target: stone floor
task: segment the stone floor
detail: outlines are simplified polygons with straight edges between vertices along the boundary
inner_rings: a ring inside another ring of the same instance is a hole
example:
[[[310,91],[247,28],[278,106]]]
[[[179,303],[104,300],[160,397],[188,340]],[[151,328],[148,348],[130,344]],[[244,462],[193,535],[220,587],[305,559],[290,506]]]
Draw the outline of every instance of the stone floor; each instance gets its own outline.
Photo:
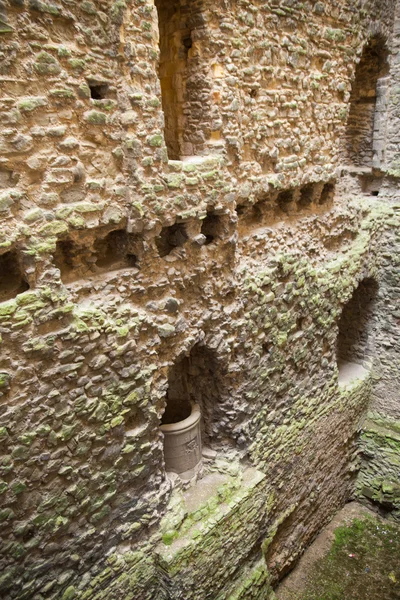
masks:
[[[276,591],[277,600],[400,600],[400,529],[399,525],[382,518],[374,512],[353,501],[344,507],[321,533],[307,550],[294,570],[285,578]]]

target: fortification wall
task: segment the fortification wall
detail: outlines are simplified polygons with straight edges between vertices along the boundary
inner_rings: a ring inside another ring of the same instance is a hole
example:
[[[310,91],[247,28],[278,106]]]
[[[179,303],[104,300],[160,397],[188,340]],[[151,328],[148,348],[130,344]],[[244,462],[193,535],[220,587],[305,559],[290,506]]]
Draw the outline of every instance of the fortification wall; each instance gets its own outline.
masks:
[[[237,578],[245,597],[266,598],[250,594],[254,581],[268,582],[266,563],[275,580],[285,572],[334,511],[351,496],[358,467],[357,429],[370,397],[371,373],[353,385],[339,387],[336,348],[340,313],[361,280],[385,277],[382,237],[395,225],[393,181],[385,184],[380,199],[354,190],[337,168],[346,163],[345,136],[352,80],[364,45],[377,33],[391,46],[394,3],[377,1],[360,6],[358,2],[180,2],[179,16],[159,29],[186,43],[162,63],[173,78],[160,85],[157,9],[150,0],[37,1],[11,0],[1,3],[0,193],[0,320],[1,559],[0,594],[5,598],[122,598],[177,598],[186,584],[169,581],[154,563],[155,547],[162,542],[161,521],[174,486],[165,472],[160,421],[165,408],[169,368],[197,347],[196,370],[212,385],[194,387],[207,411],[207,442],[218,455],[204,464],[204,470],[224,471],[227,463],[252,464],[265,475],[265,494],[269,499],[259,531],[226,576],[218,575],[213,594],[229,598]],[[167,120],[179,159],[165,146],[163,103],[174,97],[179,118]],[[203,591],[189,586],[193,598],[203,598]],[[245,518],[236,527],[248,531]]]

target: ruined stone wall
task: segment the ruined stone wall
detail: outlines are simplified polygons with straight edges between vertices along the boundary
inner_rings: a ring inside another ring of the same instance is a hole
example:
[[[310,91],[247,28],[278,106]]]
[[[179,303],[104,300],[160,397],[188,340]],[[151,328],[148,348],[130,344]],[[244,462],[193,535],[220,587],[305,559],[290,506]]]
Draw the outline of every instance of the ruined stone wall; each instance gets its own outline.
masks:
[[[386,514],[395,519],[400,519],[400,492],[399,451],[400,411],[399,314],[400,293],[399,280],[399,253],[400,249],[399,228],[398,179],[400,174],[398,160],[399,106],[398,97],[399,89],[397,83],[399,79],[399,24],[400,6],[397,2],[393,29],[394,33],[390,59],[390,82],[387,105],[387,177],[383,186],[388,203],[391,207],[392,215],[386,224],[386,231],[381,240],[382,264],[376,310],[376,321],[374,329],[374,341],[376,358],[375,382],[368,415],[364,423],[360,440],[362,467],[357,482],[357,496],[365,501],[371,502]]]
[[[161,539],[160,522],[173,489],[164,468],[160,423],[165,407],[169,368],[198,345],[215,355],[218,400],[207,424],[207,438],[216,455],[255,465],[265,476],[265,493],[270,499],[261,524],[231,570],[217,576],[213,593],[228,598],[236,576],[246,595],[250,581],[266,581],[265,558],[275,578],[280,577],[333,512],[350,496],[357,467],[356,431],[369,399],[370,377],[347,389],[338,388],[336,346],[340,312],[362,279],[382,277],[381,235],[394,210],[383,201],[366,196],[343,198],[334,192],[355,64],[368,37],[377,31],[391,38],[392,2],[373,2],[360,9],[357,2],[246,2],[198,3],[201,20],[194,29],[191,49],[210,85],[208,129],[203,127],[195,161],[167,161],[160,82],[157,9],[150,0],[30,2],[1,2],[1,103],[0,242],[3,270],[0,274],[1,388],[0,434],[1,554],[0,594],[6,598],[121,598],[121,589],[130,598],[180,597],[179,582],[167,580],[152,558]],[[198,119],[195,97],[191,97],[192,124],[204,123],[204,102]],[[191,588],[186,597],[201,598],[202,591]],[[193,73],[191,93],[202,87]],[[236,530],[251,531],[243,518]]]

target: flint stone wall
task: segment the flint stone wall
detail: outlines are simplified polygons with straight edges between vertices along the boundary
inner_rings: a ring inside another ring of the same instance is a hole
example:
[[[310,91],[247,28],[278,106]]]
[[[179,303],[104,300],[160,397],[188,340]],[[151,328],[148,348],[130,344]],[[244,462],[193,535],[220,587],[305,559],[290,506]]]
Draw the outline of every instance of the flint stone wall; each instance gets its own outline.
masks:
[[[357,428],[368,402],[371,379],[345,392],[337,386],[336,331],[342,307],[361,280],[369,276],[383,282],[387,275],[381,241],[395,225],[395,171],[384,187],[386,196],[376,199],[338,187],[325,203],[297,204],[303,185],[335,183],[342,157],[352,78],[363,47],[372,34],[379,32],[392,44],[393,2],[369,2],[361,10],[357,2],[227,2],[202,4],[204,40],[196,41],[210,84],[209,139],[204,139],[203,157],[195,162],[167,161],[158,75],[158,30],[156,9],[150,0],[61,2],[2,1],[0,131],[0,181],[1,251],[15,252],[28,290],[0,304],[1,358],[0,438],[1,546],[0,594],[5,598],[102,598],[114,587],[120,570],[137,572],[126,590],[126,598],[147,598],[158,585],[152,573],[152,553],[161,540],[159,525],[172,490],[164,468],[160,422],[164,408],[169,367],[200,343],[215,352],[220,397],[210,428],[211,445],[221,456],[229,451],[263,471],[274,499],[264,533],[253,551],[264,551],[274,579],[281,575],[337,508],[350,497],[358,467]],[[135,235],[135,264],[103,270],[96,252],[98,242],[117,229]],[[183,224],[186,241],[161,258],[157,241],[164,227]],[[218,236],[208,245],[200,232],[208,211],[221,218]],[[76,276],[61,280],[58,244],[65,243]],[[262,217],[249,220],[236,213],[237,204],[253,210]],[[289,203],[276,201],[278,191],[296,190]],[[106,86],[105,99],[92,98],[91,86]]]

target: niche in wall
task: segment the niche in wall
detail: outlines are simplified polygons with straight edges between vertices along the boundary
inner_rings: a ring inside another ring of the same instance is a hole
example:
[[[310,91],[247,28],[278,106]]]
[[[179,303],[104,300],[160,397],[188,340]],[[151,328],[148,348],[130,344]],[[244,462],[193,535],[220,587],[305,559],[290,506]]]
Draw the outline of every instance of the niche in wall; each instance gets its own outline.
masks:
[[[202,25],[201,3],[184,2],[180,0],[155,0],[158,15],[160,56],[159,67],[159,75],[162,97],[162,104],[165,121],[164,133],[169,160],[179,160],[186,156],[192,156],[200,153],[206,139],[204,128],[209,112],[209,92],[205,70],[205,66],[201,62],[200,52],[194,52],[194,44],[193,40],[194,28]]]
[[[221,400],[220,377],[217,361],[214,352],[204,345],[196,344],[192,349],[189,355],[178,362],[170,369],[167,399],[167,404],[177,398],[186,406],[191,403],[200,405],[202,417],[202,434],[203,442],[207,445],[213,445],[213,425],[215,409]]]
[[[309,207],[312,203],[315,197],[316,191],[315,193],[316,188],[315,184],[311,183],[302,187],[300,191],[300,196],[298,202],[299,208],[305,208]]]
[[[208,211],[206,217],[202,220],[201,232],[206,238],[205,246],[211,244],[221,237],[223,224],[220,216],[211,211]]]
[[[386,126],[387,103],[386,99],[388,86],[385,78],[388,73],[387,51],[384,40],[379,36],[374,36],[366,46],[363,51],[360,61],[357,66],[350,98],[350,108],[346,133],[346,145],[347,159],[349,163],[358,166],[379,168],[385,162]]]
[[[85,246],[77,243],[69,238],[57,242],[54,260],[56,267],[60,270],[62,282],[66,283],[105,272],[125,268],[137,267],[137,259],[136,250],[138,242],[137,237],[123,230],[113,230],[103,237],[98,234],[94,242],[89,240]]]
[[[10,251],[0,255],[0,302],[11,299],[28,290],[29,286],[24,278],[18,254],[16,251]]]
[[[319,200],[319,205],[323,205],[327,204],[333,200],[335,193],[335,187],[334,183],[330,182],[324,184]]]
[[[99,100],[107,98],[109,87],[108,83],[91,79],[89,79],[88,84],[91,98],[95,100]]]
[[[171,253],[174,248],[184,245],[188,239],[188,236],[184,224],[180,223],[171,226],[165,227],[162,230],[159,236],[155,240],[158,251],[160,257],[164,257]]]
[[[337,345],[337,360],[339,371],[339,381],[344,383],[361,377],[374,353],[373,324],[374,309],[378,290],[378,284],[373,278],[367,278],[360,282],[349,301],[344,305],[339,322]]]
[[[56,245],[56,251],[54,257],[55,266],[60,270],[61,278],[64,283],[67,283],[85,276],[89,270],[89,265],[86,260],[90,253],[88,248],[79,246],[72,239],[67,239],[63,240],[59,240]]]
[[[281,211],[285,213],[289,213],[291,207],[292,207],[294,199],[294,191],[292,190],[286,190],[279,193],[276,201],[278,206]]]
[[[214,439],[214,417],[217,406],[221,399],[220,394],[219,379],[217,362],[213,352],[204,346],[197,344],[192,349],[189,355],[176,362],[169,370],[165,412],[162,417],[161,428],[164,434],[164,447],[167,470],[173,470],[179,473],[187,467],[192,469],[201,458],[201,445],[212,446]],[[179,439],[179,428],[181,424],[186,430],[186,435]]]
[[[115,230],[110,232],[103,239],[97,239],[94,247],[96,260],[96,267],[103,270],[110,270],[127,267],[135,267],[137,263],[136,247],[137,241],[135,236],[123,230]]]

